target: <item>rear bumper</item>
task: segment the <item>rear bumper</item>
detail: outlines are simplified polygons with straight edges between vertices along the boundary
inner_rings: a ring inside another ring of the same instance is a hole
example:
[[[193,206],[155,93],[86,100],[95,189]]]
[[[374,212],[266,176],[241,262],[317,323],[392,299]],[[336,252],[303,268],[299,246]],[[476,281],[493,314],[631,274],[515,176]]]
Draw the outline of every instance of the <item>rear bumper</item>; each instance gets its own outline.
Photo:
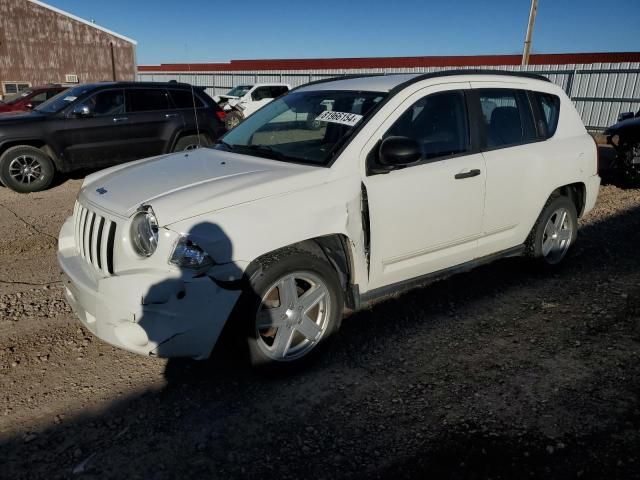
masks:
[[[585,202],[584,209],[581,215],[584,215],[591,211],[594,207],[596,203],[600,187],[601,179],[599,175],[595,175],[588,178],[585,183]]]
[[[209,356],[240,294],[239,290],[223,289],[207,275],[197,278],[183,278],[177,273],[155,270],[103,277],[77,253],[73,238],[73,223],[69,218],[63,226],[59,239],[58,261],[61,267],[66,298],[83,325],[95,335],[108,343],[135,353],[163,357],[187,357],[202,359]]]

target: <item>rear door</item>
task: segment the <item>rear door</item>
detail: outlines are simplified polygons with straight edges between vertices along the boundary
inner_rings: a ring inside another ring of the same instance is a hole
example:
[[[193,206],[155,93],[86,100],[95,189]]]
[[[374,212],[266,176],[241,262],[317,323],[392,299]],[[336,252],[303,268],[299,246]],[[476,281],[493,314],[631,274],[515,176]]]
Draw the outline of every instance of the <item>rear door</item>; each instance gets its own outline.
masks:
[[[171,102],[167,88],[128,88],[126,94],[127,102],[126,107],[129,127],[127,131],[125,144],[135,158],[142,158],[169,152],[176,133],[182,130],[183,124],[181,113]]]
[[[532,194],[539,183],[536,172],[541,166],[539,151],[534,144],[538,139],[534,129],[534,120],[527,93],[516,84],[511,87],[503,82],[472,82],[475,100],[479,105],[479,123],[483,132],[481,148],[485,159],[487,172],[483,238],[479,241],[478,254],[482,256],[516,246],[523,242],[531,227],[525,210],[532,202]]]

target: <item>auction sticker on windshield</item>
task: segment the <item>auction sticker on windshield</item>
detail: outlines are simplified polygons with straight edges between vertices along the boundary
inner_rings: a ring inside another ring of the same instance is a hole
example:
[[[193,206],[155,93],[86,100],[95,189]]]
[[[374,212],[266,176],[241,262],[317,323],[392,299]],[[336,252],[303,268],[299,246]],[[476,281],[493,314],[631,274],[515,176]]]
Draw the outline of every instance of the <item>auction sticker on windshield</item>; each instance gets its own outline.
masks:
[[[355,125],[362,119],[362,115],[344,112],[330,111],[325,111],[317,117],[316,120],[325,122],[336,123],[351,126]]]

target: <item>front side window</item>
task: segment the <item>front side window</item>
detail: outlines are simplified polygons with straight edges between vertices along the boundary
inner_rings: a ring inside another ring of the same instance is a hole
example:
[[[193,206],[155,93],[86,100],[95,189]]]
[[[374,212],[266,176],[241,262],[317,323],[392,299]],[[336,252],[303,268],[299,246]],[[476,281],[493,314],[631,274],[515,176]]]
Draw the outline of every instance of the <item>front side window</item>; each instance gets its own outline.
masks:
[[[143,112],[150,111],[167,110],[171,108],[170,105],[167,91],[163,89],[132,89],[127,91],[127,111],[132,112]]]
[[[289,90],[286,86],[272,86],[271,88],[270,86],[271,92],[271,96],[272,98],[276,98],[284,94]]]
[[[486,136],[486,148],[491,149],[516,145],[532,141],[534,136],[531,130],[531,113],[528,106],[525,93],[517,90],[507,89],[480,89],[478,92]]]
[[[358,125],[369,117],[378,103],[385,97],[387,93],[352,91],[303,91],[288,94],[275,100],[253,114],[224,136],[216,148],[273,159],[322,166],[328,165],[339,150],[348,140]]]
[[[417,141],[422,151],[423,159],[428,160],[460,154],[470,150],[470,140],[464,93],[460,91],[447,91],[426,96],[415,103],[403,114],[385,134],[384,138],[391,136],[398,136],[407,137]]]
[[[259,87],[257,88],[252,93],[252,100],[257,101],[267,98],[273,98],[270,87]]]
[[[82,102],[81,107],[87,107],[90,114],[94,116],[109,115],[115,115],[124,113],[124,95],[122,90],[107,90],[99,92]]]
[[[36,106],[35,110],[42,113],[46,113],[50,114],[59,112],[75,101],[80,97],[90,91],[91,86],[83,85],[71,88],[62,91],[37,107]]]

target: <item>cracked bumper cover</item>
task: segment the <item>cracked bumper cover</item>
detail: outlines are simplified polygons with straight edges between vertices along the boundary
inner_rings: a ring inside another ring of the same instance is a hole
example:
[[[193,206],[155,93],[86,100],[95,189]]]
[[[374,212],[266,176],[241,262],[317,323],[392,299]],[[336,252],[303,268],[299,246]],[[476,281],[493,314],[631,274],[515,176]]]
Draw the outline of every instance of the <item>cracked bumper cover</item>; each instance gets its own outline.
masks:
[[[63,284],[67,300],[83,325],[95,335],[110,344],[138,354],[166,357],[187,357],[203,359],[209,356],[240,294],[240,290],[231,290],[222,288],[208,276],[197,278],[182,278],[175,272],[152,270],[148,272],[135,272],[103,278],[76,251],[73,239],[73,224],[68,219],[62,228],[59,239],[58,259],[62,270]]]

